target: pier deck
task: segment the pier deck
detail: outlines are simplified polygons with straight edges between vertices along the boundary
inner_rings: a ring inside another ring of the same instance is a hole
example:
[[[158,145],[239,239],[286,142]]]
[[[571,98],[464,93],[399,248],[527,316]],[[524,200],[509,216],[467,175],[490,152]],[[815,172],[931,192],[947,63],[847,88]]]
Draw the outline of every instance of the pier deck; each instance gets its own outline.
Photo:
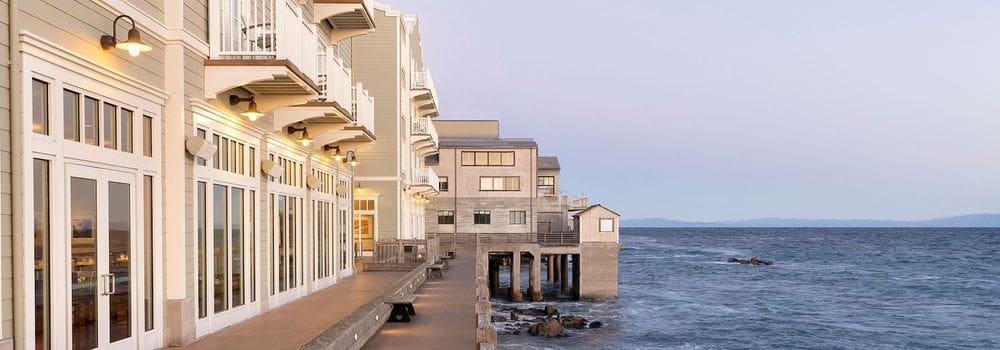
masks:
[[[258,316],[215,333],[184,347],[176,347],[170,349],[201,350],[230,349],[267,349],[271,350],[298,349],[330,327],[385,291],[394,281],[407,274],[407,271],[388,271],[386,272],[363,272],[347,278],[329,287]],[[430,307],[424,307],[425,312],[430,312]],[[475,332],[468,331],[473,337]],[[422,310],[418,305],[418,313]]]
[[[476,251],[472,245],[459,245],[457,258],[449,261],[449,268],[444,270],[443,279],[428,279],[421,288],[415,292],[417,298],[414,304],[416,315],[411,323],[386,323],[366,344],[362,349],[477,349],[475,306],[476,301],[475,284],[475,267]]]

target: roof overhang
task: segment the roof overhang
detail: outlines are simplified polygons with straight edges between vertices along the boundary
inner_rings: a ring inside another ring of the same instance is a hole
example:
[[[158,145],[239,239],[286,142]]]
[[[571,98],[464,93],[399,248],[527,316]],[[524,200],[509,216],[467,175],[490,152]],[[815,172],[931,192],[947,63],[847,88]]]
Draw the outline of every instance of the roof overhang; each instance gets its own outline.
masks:
[[[220,95],[226,94],[237,88],[242,88],[255,96],[259,110],[266,113],[280,107],[304,103],[319,97],[320,87],[288,60],[280,59],[206,59],[205,64],[205,99],[212,99],[224,97]]]
[[[319,23],[325,20],[331,25],[330,42],[334,43],[340,40],[369,33],[375,30],[375,25],[373,13],[374,7],[374,1],[370,0],[314,0],[314,20]]]

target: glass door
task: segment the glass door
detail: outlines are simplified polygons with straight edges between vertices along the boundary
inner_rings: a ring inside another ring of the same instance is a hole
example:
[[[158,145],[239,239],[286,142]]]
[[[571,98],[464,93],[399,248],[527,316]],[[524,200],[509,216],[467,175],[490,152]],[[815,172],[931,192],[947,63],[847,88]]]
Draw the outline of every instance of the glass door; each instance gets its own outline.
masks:
[[[69,206],[69,237],[70,242],[69,271],[70,327],[69,334],[71,349],[101,349],[136,348],[137,342],[135,323],[137,315],[136,301],[132,294],[136,280],[132,250],[138,239],[135,234],[135,197],[134,178],[128,174],[91,168],[69,166],[68,170]]]

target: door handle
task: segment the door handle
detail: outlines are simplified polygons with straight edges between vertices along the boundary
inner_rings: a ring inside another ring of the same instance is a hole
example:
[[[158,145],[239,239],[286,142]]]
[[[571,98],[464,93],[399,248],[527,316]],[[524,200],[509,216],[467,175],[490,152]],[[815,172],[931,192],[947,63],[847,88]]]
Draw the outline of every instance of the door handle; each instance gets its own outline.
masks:
[[[115,274],[111,273],[110,273],[106,275],[109,283],[108,291],[107,295],[112,295],[116,293],[116,281]]]

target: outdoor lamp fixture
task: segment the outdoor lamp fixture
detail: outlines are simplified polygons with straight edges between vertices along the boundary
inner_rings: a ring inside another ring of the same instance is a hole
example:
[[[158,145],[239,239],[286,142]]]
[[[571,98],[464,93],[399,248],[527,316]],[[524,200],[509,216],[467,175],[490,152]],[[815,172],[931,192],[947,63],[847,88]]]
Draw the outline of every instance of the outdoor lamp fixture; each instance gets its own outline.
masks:
[[[346,157],[347,162],[353,167],[355,167],[360,163],[357,159],[354,151],[348,151]]]
[[[332,156],[335,161],[339,162],[343,162],[345,158],[346,157],[342,154],[339,146],[333,146],[328,145],[324,146],[324,151],[336,150],[335,151],[335,152],[333,156]]]
[[[301,133],[297,141],[304,146],[308,146],[312,144],[314,140],[310,137],[306,126],[303,123],[303,126],[299,127],[288,125],[287,130],[288,134],[293,134],[297,132],[301,132]]]
[[[147,52],[152,50],[152,48],[141,42],[140,33],[135,27],[134,19],[127,15],[119,15],[113,22],[113,35],[102,35],[100,39],[101,47],[106,51],[110,51],[111,48],[114,47],[128,51],[129,55],[136,57],[142,52]],[[128,32],[128,39],[123,42],[117,42],[117,22],[123,18],[127,18],[131,24],[131,28]]]
[[[245,117],[251,121],[255,121],[261,117],[266,115],[257,109],[257,105],[255,101],[255,97],[251,96],[247,98],[240,97],[236,95],[230,95],[229,100],[230,105],[234,106],[242,102],[249,102],[247,111],[240,113],[240,115]]]

